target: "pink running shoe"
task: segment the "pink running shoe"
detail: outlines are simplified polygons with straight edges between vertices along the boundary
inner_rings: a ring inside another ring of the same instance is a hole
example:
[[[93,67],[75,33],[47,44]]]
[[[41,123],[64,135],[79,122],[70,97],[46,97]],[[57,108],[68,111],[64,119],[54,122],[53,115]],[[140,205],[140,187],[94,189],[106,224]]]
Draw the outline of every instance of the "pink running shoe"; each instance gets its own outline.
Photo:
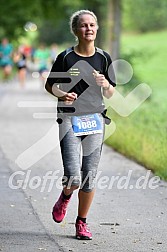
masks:
[[[92,238],[92,234],[89,230],[86,223],[85,223],[80,220],[75,224],[76,230],[76,238],[82,240],[91,240]]]
[[[63,220],[65,216],[67,211],[67,207],[70,200],[69,198],[68,200],[63,198],[63,192],[62,192],[58,200],[55,204],[53,208],[52,215],[54,221],[58,223],[62,222],[62,220]]]

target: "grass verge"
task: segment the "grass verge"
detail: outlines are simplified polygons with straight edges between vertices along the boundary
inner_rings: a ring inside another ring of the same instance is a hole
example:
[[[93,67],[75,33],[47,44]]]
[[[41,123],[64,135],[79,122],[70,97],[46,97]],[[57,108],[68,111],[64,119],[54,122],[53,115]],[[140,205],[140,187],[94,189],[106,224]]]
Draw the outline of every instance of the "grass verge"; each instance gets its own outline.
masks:
[[[146,83],[152,88],[152,95],[137,109],[127,117],[122,117],[113,110],[110,116],[111,116],[116,125],[116,131],[106,140],[106,144],[111,145],[114,149],[128,157],[135,160],[154,172],[154,173],[162,178],[167,180],[167,104],[167,97],[166,99],[167,89],[166,59],[167,45],[165,42],[167,39],[167,31],[162,31],[160,32],[143,34],[131,35],[124,34],[122,40],[122,51],[123,55],[131,55],[131,62],[134,72],[135,77],[129,83],[124,86],[118,86],[117,89],[121,94],[125,96],[136,86],[141,83]],[[108,107],[110,102],[111,101],[106,101]]]

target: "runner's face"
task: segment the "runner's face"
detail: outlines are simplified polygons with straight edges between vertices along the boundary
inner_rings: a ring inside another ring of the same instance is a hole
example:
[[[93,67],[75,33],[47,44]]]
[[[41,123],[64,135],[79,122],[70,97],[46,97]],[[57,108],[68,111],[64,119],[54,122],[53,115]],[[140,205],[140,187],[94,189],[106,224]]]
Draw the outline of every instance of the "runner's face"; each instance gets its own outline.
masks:
[[[95,20],[93,16],[88,14],[84,14],[80,17],[78,26],[77,30],[76,35],[77,36],[79,41],[94,41],[96,37],[97,31],[97,25]]]

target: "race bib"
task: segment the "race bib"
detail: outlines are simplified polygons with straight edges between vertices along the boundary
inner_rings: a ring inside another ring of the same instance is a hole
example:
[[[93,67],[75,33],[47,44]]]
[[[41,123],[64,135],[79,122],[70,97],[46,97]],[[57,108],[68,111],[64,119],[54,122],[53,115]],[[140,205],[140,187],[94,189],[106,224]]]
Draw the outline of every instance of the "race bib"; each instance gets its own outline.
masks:
[[[72,125],[74,133],[75,136],[79,136],[92,134],[103,133],[102,126],[99,115],[96,113],[94,114],[85,115],[79,116],[73,116],[72,119]]]

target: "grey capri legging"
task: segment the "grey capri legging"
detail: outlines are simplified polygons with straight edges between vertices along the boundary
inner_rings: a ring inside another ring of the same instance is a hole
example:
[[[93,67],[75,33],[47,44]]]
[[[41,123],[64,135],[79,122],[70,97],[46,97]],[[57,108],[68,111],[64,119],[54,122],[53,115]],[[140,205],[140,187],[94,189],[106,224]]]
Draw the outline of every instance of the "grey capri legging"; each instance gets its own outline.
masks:
[[[61,124],[59,124],[59,136],[61,152],[64,169],[64,175],[62,181],[63,186],[69,187],[72,186],[80,186],[80,189],[86,192],[89,192],[93,190],[95,186],[95,180],[100,159],[103,140],[104,132],[104,120],[103,116],[99,113],[100,118],[102,125],[103,133],[93,134],[85,136],[75,136],[73,132],[71,120],[71,116],[63,116],[63,120]]]

